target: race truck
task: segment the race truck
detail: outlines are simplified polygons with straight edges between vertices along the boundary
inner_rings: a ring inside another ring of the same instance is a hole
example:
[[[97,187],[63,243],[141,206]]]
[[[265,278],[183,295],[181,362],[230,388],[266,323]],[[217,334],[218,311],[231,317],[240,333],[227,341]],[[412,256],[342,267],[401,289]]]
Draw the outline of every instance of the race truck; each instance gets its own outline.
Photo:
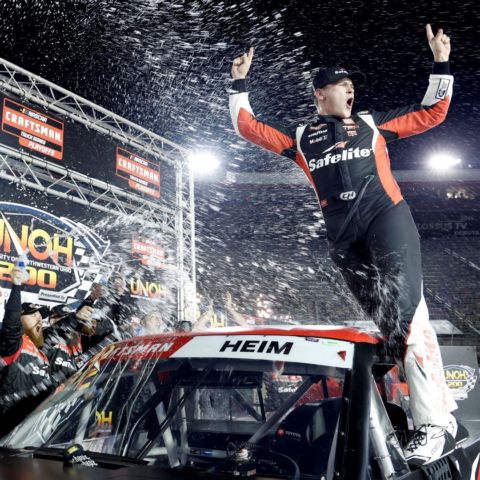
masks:
[[[408,480],[435,479],[480,480],[480,437],[472,435],[449,455],[419,469],[411,471],[405,460],[402,449],[411,434],[407,403],[392,359],[377,336],[351,328],[306,326],[219,329],[202,332],[168,333],[131,339],[108,346],[92,359],[0,442],[0,479],[132,479],[188,480],[231,479],[240,477],[333,480],[397,479]]]

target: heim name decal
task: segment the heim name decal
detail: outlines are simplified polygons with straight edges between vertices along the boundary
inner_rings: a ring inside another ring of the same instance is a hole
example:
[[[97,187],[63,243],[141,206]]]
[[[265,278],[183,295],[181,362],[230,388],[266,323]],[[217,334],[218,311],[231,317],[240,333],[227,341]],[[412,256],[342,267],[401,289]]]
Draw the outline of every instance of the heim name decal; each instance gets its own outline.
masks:
[[[230,351],[234,352],[257,353],[269,353],[289,355],[293,346],[293,342],[285,342],[281,344],[277,341],[269,341],[265,340],[261,341],[257,340],[239,340],[235,341],[225,341],[220,350],[220,352]]]

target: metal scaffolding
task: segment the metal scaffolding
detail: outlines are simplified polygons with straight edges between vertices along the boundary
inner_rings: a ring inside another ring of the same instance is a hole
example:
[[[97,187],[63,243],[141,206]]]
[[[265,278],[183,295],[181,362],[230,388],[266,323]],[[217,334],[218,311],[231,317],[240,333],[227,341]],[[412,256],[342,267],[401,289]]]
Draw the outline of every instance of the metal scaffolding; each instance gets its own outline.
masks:
[[[17,150],[0,145],[0,178],[60,198],[119,216],[135,216],[175,237],[177,254],[177,277],[178,317],[182,321],[188,311],[189,321],[194,319],[196,300],[195,273],[195,248],[193,174],[187,167],[188,150],[99,106],[5,60],[0,58],[0,91],[12,94],[20,99],[42,107],[97,131],[171,165],[175,170],[177,188],[174,209],[157,201],[149,200],[120,188],[38,157],[29,152]]]

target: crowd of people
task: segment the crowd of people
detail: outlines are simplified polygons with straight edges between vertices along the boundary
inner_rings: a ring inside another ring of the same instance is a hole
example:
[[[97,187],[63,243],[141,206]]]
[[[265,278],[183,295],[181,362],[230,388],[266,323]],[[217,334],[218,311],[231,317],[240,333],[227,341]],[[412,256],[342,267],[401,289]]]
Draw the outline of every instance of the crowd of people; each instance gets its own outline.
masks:
[[[214,327],[237,326],[248,326],[256,323],[256,318],[242,314],[235,310],[231,295],[227,293],[225,309],[220,312],[214,309],[212,300],[203,306],[196,322],[178,321],[175,315],[166,318],[158,307],[143,313],[128,293],[123,275],[116,273],[105,283],[94,283],[87,297],[81,301],[49,307],[22,301],[24,270],[17,265],[11,272],[11,289],[0,330],[0,437],[9,432],[51,393],[104,347],[116,341],[135,336],[154,334],[170,331],[186,332]]]
[[[58,386],[85,364],[93,355],[112,342],[139,335],[153,334],[175,329],[180,330],[188,329],[185,325],[173,324],[165,320],[157,309],[141,314],[127,292],[123,276],[119,274],[112,276],[107,284],[94,284],[86,299],[80,302],[56,306],[52,308],[22,301],[22,280],[24,273],[20,267],[14,267],[11,273],[12,285],[0,331],[0,437],[7,433],[19,423]]]

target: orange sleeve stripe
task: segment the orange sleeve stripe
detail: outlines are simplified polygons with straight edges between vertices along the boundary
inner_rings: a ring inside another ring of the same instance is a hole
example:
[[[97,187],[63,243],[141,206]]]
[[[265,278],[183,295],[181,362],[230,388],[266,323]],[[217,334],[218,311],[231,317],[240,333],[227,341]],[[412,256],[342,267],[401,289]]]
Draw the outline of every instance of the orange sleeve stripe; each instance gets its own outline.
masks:
[[[398,138],[402,138],[421,133],[443,122],[446,117],[450,101],[450,97],[444,97],[446,98],[437,102],[434,106],[408,113],[379,125],[378,128],[390,131],[397,133]]]
[[[3,360],[6,365],[10,365],[14,363],[19,357],[21,353],[21,348],[20,348],[13,354],[8,356],[2,357]]]
[[[386,147],[386,141],[382,135],[378,135],[376,144],[375,145],[375,159],[378,176],[385,191],[395,205],[404,199],[403,198],[400,189],[396,181],[391,172],[390,161]]]
[[[240,108],[237,121],[238,129],[242,137],[251,142],[266,149],[275,153],[280,154],[285,150],[291,148],[295,145],[295,141],[289,136],[270,126],[255,119],[253,115],[243,108]]]

